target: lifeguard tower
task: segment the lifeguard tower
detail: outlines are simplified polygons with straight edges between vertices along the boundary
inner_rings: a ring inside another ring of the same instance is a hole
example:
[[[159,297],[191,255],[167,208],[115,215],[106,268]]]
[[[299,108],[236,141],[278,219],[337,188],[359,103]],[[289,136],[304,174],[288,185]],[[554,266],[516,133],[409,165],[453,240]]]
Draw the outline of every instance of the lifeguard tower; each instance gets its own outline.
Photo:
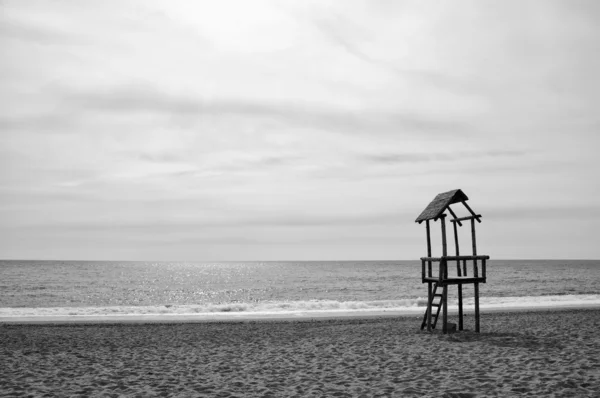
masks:
[[[448,331],[447,312],[448,290],[448,285],[458,285],[458,329],[463,331],[463,303],[462,288],[464,284],[474,284],[475,320],[475,331],[480,332],[479,291],[479,283],[486,283],[486,261],[490,257],[486,255],[477,255],[475,221],[481,222],[481,215],[474,212],[466,202],[468,198],[462,190],[458,189],[438,194],[428,206],[422,212],[414,222],[421,224],[424,220],[426,224],[427,246],[427,257],[422,257],[422,283],[428,283],[428,295],[427,308],[420,328],[429,330],[435,329],[441,309],[443,325],[442,331],[445,335]],[[460,255],[457,225],[461,227],[463,221],[470,221],[472,241],[472,255]],[[430,221],[436,222],[440,219],[442,246],[442,257],[432,257]],[[453,226],[455,245],[455,255],[450,256],[447,251],[446,228],[446,209],[452,217],[451,221]],[[470,215],[459,218],[449,205],[462,203]],[[448,263],[456,261],[456,275],[449,275]],[[472,261],[472,270],[470,276],[467,271],[467,261]],[[434,275],[433,271],[433,263],[438,263],[438,269]],[[478,267],[478,260],[481,261],[481,276]],[[442,294],[438,293],[438,288],[442,288]]]

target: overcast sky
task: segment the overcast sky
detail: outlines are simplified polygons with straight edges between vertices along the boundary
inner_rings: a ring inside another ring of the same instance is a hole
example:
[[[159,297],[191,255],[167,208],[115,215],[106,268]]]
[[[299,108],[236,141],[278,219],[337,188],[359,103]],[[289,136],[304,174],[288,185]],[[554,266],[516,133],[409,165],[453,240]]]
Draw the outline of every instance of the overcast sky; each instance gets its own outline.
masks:
[[[469,205],[484,217],[478,227],[478,252],[497,258],[600,258],[600,187],[598,151],[600,147],[600,1],[281,1],[58,1],[2,0],[0,8],[0,259],[183,260],[295,260],[416,259],[426,254],[424,226],[413,221],[437,193],[460,188],[470,197]],[[461,237],[464,253],[469,253],[470,241]]]

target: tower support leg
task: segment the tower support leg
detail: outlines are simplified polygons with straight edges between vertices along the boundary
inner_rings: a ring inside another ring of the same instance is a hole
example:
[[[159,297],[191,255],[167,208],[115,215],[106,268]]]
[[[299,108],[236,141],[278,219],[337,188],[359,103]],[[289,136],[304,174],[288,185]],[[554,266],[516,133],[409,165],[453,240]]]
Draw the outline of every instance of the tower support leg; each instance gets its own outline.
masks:
[[[479,301],[479,283],[474,283],[474,289],[475,311],[475,330],[478,334],[480,331],[480,324]],[[471,223],[472,241],[473,255],[476,256],[477,254],[476,242],[475,225],[475,218],[471,218]],[[473,261],[473,269],[474,277],[477,278],[478,276],[478,268],[476,258]]]
[[[448,330],[447,331],[448,325],[447,326],[448,316],[447,301],[448,295],[448,285],[444,283],[443,288],[443,309],[442,307],[443,313],[443,334],[446,334]]]
[[[479,283],[474,283],[474,292],[475,312],[475,330],[478,334],[480,331],[480,321],[479,300]]]
[[[447,306],[448,290],[448,286],[445,282],[448,278],[448,270],[446,257],[447,255],[446,230],[445,225],[445,219],[446,215],[442,214],[440,217],[441,222],[442,252],[442,259],[440,263],[440,271],[442,275],[440,279],[443,284],[443,303],[442,307],[443,311],[443,334],[447,334]]]
[[[462,331],[463,329],[463,305],[462,288],[462,284],[458,284],[458,315],[459,319],[458,330]]]
[[[432,294],[433,296],[432,287],[432,282],[428,282],[428,294],[427,315],[427,332],[431,332],[432,312]]]

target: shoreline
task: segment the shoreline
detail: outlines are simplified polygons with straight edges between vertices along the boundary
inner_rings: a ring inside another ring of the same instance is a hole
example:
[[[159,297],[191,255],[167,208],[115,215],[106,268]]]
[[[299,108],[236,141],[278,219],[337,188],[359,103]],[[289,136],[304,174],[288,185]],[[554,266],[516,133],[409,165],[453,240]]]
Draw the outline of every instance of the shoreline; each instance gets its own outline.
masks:
[[[70,316],[30,316],[0,317],[0,325],[7,324],[15,325],[24,324],[34,324],[38,325],[51,324],[160,324],[183,323],[228,323],[251,322],[308,322],[322,320],[366,320],[392,318],[409,318],[422,317],[426,307],[419,307],[415,309],[395,311],[391,310],[375,311],[370,310],[354,311],[311,311],[288,313],[254,313],[250,312],[197,314],[191,314],[107,315],[85,316],[76,315]],[[550,306],[539,306],[499,308],[480,308],[480,314],[519,313],[557,312],[579,310],[600,310],[600,304],[572,304],[574,305]],[[472,308],[464,309],[464,315],[469,316],[475,314]],[[456,316],[458,312],[457,308],[448,309],[449,316]]]

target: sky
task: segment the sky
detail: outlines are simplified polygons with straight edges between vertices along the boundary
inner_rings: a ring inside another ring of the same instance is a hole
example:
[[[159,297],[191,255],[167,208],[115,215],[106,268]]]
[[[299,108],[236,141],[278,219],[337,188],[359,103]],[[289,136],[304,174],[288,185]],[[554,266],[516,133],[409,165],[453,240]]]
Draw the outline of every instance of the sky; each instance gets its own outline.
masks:
[[[470,207],[483,216],[477,230],[478,253],[501,259],[600,259],[600,192],[598,156],[600,145],[600,3],[596,1],[381,1],[328,0],[70,1],[0,0],[0,259],[237,261],[300,260],[411,260],[426,255],[425,227],[413,221],[438,193],[460,188],[468,195]],[[461,254],[470,253],[469,225],[460,228]],[[434,255],[441,254],[440,221],[434,223]]]

